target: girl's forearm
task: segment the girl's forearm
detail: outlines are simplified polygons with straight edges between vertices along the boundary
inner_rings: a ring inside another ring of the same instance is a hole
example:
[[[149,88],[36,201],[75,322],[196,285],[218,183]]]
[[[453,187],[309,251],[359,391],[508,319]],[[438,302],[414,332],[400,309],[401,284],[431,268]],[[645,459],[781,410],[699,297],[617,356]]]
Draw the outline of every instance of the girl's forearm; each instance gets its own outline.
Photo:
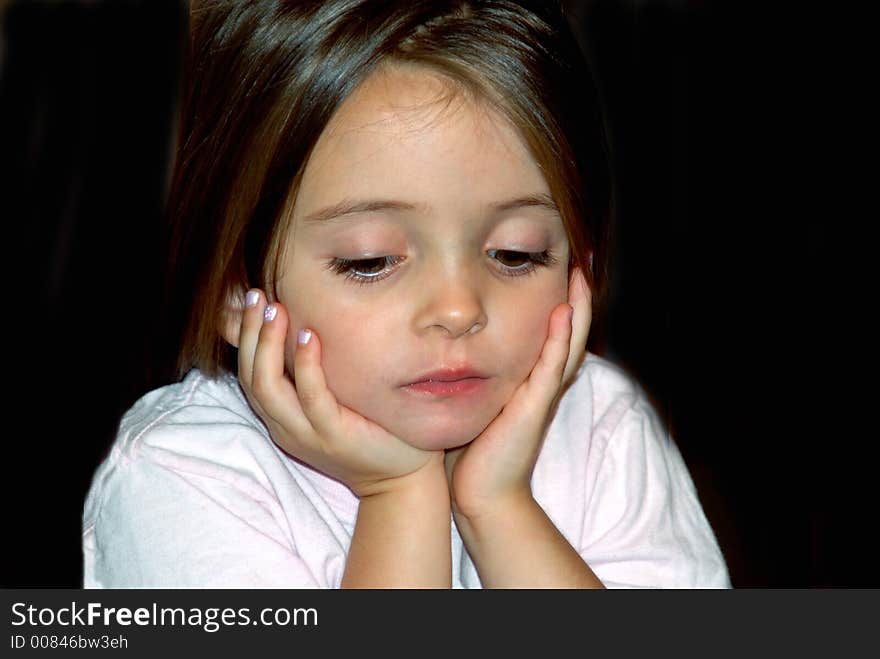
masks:
[[[472,519],[456,514],[456,523],[471,557],[475,563],[484,588],[605,588],[589,566],[561,534],[537,502],[530,495],[495,507],[491,513]]]
[[[446,479],[442,467],[399,479],[393,488],[361,498],[355,530],[352,539],[342,583],[342,588],[451,588],[451,574],[450,501]]]

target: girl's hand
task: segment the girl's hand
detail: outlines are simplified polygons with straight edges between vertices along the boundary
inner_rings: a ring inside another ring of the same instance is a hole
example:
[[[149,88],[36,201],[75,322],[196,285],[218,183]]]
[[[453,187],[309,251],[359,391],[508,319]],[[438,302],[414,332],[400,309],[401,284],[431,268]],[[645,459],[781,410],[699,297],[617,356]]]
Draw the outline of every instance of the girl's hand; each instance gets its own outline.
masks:
[[[241,321],[238,358],[239,380],[251,405],[266,424],[274,441],[287,452],[315,468],[343,482],[361,497],[390,490],[405,477],[424,469],[442,468],[443,453],[419,450],[393,436],[381,427],[350,409],[339,404],[327,386],[321,364],[321,343],[314,331],[306,344],[298,343],[293,364],[295,386],[285,372],[285,345],[289,321],[286,311],[279,302],[265,307],[265,297],[261,291],[252,291]]]
[[[582,273],[577,267],[572,273],[569,286],[569,303],[557,306],[550,315],[548,336],[538,360],[526,381],[521,384],[503,410],[481,434],[466,446],[446,452],[445,463],[455,512],[471,519],[494,510],[500,503],[524,501],[531,497],[530,480],[546,428],[555,411],[556,405],[586,356],[586,343],[591,320],[591,297]]]

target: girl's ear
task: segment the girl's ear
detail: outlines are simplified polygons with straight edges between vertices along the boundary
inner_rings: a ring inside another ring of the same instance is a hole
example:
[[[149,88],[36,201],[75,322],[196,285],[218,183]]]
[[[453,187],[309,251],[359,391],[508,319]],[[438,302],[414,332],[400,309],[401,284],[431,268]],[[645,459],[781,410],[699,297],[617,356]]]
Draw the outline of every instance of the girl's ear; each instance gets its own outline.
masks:
[[[224,339],[235,348],[239,348],[240,329],[243,311],[245,306],[244,298],[245,292],[237,287],[228,291],[223,311],[221,333]]]

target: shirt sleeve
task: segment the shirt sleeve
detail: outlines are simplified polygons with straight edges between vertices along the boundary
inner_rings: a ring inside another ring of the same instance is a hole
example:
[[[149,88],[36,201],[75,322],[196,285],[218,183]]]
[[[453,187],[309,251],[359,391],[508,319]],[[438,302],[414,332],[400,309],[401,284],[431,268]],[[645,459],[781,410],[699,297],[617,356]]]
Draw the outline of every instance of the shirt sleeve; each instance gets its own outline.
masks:
[[[594,437],[594,449],[597,453],[586,515],[581,555],[607,587],[632,588],[730,588],[730,582],[725,562],[711,527],[703,511],[694,485],[678,448],[643,395],[637,395],[616,414],[614,426]]]
[[[86,565],[84,587],[89,588],[107,587],[116,588],[164,587],[168,588],[207,587],[298,588],[325,587],[297,553],[270,493],[245,475],[194,462],[169,465],[142,455],[118,465],[106,478],[102,500],[92,527],[85,532],[84,546]]]

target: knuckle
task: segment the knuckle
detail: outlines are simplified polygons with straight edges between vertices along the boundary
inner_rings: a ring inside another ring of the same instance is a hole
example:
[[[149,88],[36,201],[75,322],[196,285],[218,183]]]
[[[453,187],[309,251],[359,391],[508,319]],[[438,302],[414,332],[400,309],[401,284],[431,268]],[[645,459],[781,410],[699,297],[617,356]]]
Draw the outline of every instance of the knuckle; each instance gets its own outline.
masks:
[[[300,401],[303,407],[314,408],[317,404],[320,398],[318,392],[308,389],[301,389],[298,392]]]
[[[271,392],[271,386],[268,378],[260,374],[255,373],[252,379],[251,386],[251,391],[256,398],[261,400],[267,398]]]

